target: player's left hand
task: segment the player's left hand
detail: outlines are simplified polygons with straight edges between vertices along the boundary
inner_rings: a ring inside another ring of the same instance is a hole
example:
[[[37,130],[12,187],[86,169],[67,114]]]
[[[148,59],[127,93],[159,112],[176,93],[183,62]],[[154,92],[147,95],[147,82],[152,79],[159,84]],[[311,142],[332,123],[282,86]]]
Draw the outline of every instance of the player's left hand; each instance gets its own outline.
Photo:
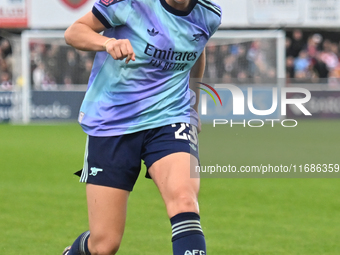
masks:
[[[202,129],[202,126],[200,118],[198,118],[198,122],[197,133],[200,133]]]

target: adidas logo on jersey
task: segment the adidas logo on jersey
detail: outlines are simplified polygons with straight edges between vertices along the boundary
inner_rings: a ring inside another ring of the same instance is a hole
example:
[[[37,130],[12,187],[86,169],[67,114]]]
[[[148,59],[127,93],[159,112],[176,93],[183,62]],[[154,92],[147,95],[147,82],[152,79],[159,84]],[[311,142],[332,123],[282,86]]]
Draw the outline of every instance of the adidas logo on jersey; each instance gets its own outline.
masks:
[[[150,36],[154,36],[158,35],[159,31],[155,31],[154,27],[152,30],[147,29],[148,33]]]
[[[192,252],[188,250],[183,254],[186,255],[205,255],[205,251],[201,250],[193,250]]]

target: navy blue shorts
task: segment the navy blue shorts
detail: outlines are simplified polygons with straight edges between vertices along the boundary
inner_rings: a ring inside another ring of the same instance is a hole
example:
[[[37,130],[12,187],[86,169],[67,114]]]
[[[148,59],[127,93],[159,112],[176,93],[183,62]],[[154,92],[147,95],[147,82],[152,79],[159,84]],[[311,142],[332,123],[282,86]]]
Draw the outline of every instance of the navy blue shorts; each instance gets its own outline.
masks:
[[[155,162],[164,157],[173,153],[182,152],[190,153],[199,159],[198,152],[198,139],[196,127],[192,125],[183,123],[179,123],[125,135],[108,137],[100,137],[88,136],[85,154],[84,165],[81,176],[80,181],[92,184],[117,188],[129,191],[131,192],[140,172],[142,159],[148,169]],[[146,177],[150,178],[147,171]]]

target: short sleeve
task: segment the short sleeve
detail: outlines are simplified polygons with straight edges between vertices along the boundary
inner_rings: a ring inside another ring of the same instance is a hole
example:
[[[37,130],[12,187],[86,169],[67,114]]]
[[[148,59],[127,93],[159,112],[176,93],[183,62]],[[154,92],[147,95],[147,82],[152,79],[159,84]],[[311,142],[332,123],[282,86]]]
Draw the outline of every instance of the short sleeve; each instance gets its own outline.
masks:
[[[107,29],[118,26],[126,24],[127,21],[130,14],[132,10],[131,4],[131,0],[97,0],[94,5],[92,11],[92,12],[98,19]]]
[[[221,24],[222,14],[222,10],[220,6],[214,3],[210,2],[211,4],[211,10],[212,8],[214,15],[213,14],[213,18],[210,19],[210,37],[216,32]]]

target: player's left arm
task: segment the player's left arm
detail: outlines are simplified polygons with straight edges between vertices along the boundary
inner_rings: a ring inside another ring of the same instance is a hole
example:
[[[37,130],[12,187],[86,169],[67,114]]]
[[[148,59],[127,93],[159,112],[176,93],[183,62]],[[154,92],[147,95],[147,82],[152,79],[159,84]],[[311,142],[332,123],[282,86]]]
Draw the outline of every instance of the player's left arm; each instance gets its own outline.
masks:
[[[196,82],[201,82],[203,77],[206,63],[206,57],[205,48],[202,53],[192,68],[190,74],[190,89],[194,91],[196,95],[196,101],[194,107],[193,105],[194,110],[198,113],[198,109],[200,94],[199,84]],[[199,133],[201,129],[201,125],[199,122],[198,131]]]
[[[191,89],[195,92],[196,96],[196,102],[194,106],[195,111],[198,112],[199,96],[200,95],[199,84],[197,84],[197,82],[201,82],[203,77],[206,63],[206,57],[205,48],[202,53],[192,68],[190,74],[190,89]]]

